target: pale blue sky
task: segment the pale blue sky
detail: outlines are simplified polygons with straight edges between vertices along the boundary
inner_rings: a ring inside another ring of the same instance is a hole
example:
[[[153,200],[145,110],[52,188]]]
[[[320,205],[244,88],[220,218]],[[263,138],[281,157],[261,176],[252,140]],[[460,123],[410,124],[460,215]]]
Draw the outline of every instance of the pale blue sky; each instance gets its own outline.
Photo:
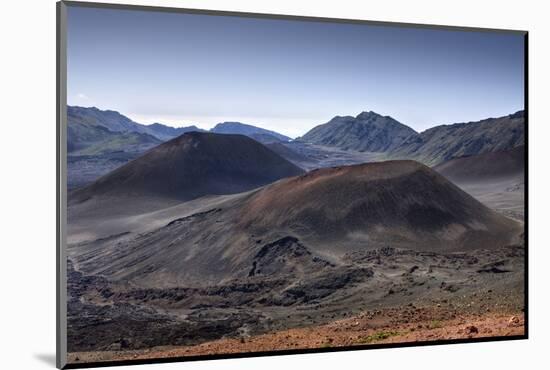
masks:
[[[141,123],[159,122],[175,126],[195,124],[205,129],[223,121],[240,121],[280,132],[295,137],[337,115],[356,115],[362,111],[372,110],[384,115],[389,115],[419,131],[436,125],[476,120],[504,115],[523,109],[523,36],[519,34],[455,31],[366,25],[199,15],[175,13],[68,7],[68,104],[116,110]]]

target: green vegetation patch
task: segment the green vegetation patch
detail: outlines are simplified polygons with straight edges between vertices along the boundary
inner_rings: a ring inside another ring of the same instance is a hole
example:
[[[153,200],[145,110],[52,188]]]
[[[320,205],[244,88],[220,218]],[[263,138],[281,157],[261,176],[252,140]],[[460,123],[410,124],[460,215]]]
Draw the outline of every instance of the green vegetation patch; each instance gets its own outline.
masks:
[[[368,336],[360,339],[359,342],[365,344],[374,343],[391,337],[400,335],[400,333],[395,331],[380,331]]]

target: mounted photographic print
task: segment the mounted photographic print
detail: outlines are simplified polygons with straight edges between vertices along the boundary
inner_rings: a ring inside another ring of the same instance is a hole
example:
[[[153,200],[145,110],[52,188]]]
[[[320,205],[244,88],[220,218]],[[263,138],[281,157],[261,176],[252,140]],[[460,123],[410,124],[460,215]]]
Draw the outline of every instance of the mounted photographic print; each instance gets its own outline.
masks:
[[[527,31],[498,30],[76,2],[58,2],[58,367],[62,368],[331,351],[527,338],[527,175]]]

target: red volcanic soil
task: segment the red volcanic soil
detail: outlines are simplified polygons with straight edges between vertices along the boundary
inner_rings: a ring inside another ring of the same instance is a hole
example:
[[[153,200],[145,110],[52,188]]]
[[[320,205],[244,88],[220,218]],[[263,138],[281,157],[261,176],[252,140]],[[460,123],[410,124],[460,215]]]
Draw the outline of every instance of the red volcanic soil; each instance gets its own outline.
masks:
[[[511,242],[517,233],[518,224],[490,210],[442,176],[428,167],[415,161],[387,161],[375,163],[315,170],[301,176],[285,179],[265,187],[255,193],[242,209],[240,223],[242,227],[260,235],[268,230],[281,229],[326,241],[336,240],[340,242],[355,237],[363,242],[363,247],[379,242],[394,245],[416,244],[421,248],[440,250],[449,249],[467,249],[505,245]]]
[[[161,347],[148,350],[69,353],[69,363],[95,361],[102,361],[163,358],[259,352],[285,350],[346,347],[394,343],[392,344],[461,339],[470,339],[511,336],[521,336],[525,334],[524,314],[520,312],[505,312],[476,314],[470,313],[455,313],[444,307],[422,308],[422,309],[408,307],[400,309],[378,310],[323,325],[291,329],[250,337],[222,339],[193,346],[169,347]],[[414,312],[415,318],[411,320],[409,312]]]

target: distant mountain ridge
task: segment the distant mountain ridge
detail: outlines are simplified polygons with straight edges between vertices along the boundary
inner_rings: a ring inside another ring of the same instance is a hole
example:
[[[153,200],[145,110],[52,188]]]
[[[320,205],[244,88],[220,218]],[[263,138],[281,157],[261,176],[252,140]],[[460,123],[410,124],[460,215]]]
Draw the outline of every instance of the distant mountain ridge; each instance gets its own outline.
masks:
[[[224,134],[240,134],[251,137],[258,141],[266,143],[267,142],[271,142],[280,141],[287,142],[291,140],[291,138],[273,131],[261,128],[251,125],[238,122],[224,122],[218,124],[209,131],[213,133]]]
[[[146,134],[153,136],[160,140],[165,141],[178,136],[186,132],[195,131],[205,131],[193,126],[182,127],[176,128],[158,123],[147,125],[138,123],[123,115],[116,111],[108,110],[101,110],[95,107],[90,107],[68,106],[68,120],[69,124],[77,122],[83,124],[93,126],[101,126],[113,132],[132,132]]]
[[[350,150],[374,152],[386,152],[391,151],[400,145],[408,138],[418,134],[413,129],[397,121],[389,116],[383,116],[371,111],[361,113],[355,117],[349,116],[337,116],[326,123],[315,127],[302,136],[300,140],[310,143],[321,145],[334,146],[346,150]]]
[[[183,127],[174,128],[176,127],[167,126],[159,123],[155,123],[146,126],[153,134],[155,136],[162,140],[168,140],[176,137],[188,132],[206,132],[205,130],[201,129],[194,125]]]
[[[161,140],[154,136],[141,131],[136,131],[136,124],[124,116],[112,111],[100,111],[94,108],[68,107],[68,114],[67,139],[67,149],[70,155],[99,155],[111,152],[117,152],[122,151],[132,153],[140,153],[148,149],[161,143]]]
[[[138,123],[123,115],[116,111],[110,110],[103,110],[93,107],[68,106],[68,120],[69,126],[73,125],[77,123],[83,126],[90,127],[99,127],[104,128],[112,132],[129,133],[137,133],[150,135],[162,141],[166,141],[188,132],[209,132],[194,125],[183,127],[175,127],[169,126],[159,123],[155,123],[148,125]],[[209,131],[213,133],[228,134],[241,134],[252,138],[262,143],[287,142],[291,140],[291,138],[276,132],[240,122],[224,122],[218,124]],[[80,138],[74,137],[77,141]]]
[[[419,134],[410,137],[389,154],[390,158],[397,159],[412,159],[420,161],[428,165],[432,166],[454,158],[498,151],[508,150],[523,145],[525,141],[525,129],[524,110],[509,115],[497,118],[490,118],[474,122],[435,126]]]
[[[110,110],[101,110],[95,107],[67,106],[68,110],[67,111],[69,124],[76,122],[93,126],[100,126],[114,132],[138,132],[145,133],[146,131],[143,126],[135,122],[118,112]]]
[[[308,143],[336,147],[340,149],[370,152],[381,152],[386,153],[387,159],[413,159],[428,165],[433,166],[453,158],[476,155],[490,152],[508,150],[523,145],[525,140],[524,135],[524,110],[512,114],[496,118],[490,118],[479,121],[436,126],[419,133],[388,116],[382,116],[374,112],[364,112],[355,117],[351,116],[336,116],[327,123],[314,127],[298,140]]]
[[[435,126],[420,133],[388,116],[383,116],[372,111],[365,111],[356,116],[336,116],[327,123],[314,127],[297,141],[346,150],[379,153],[384,153],[385,159],[413,159],[432,166],[455,158],[511,149],[524,144],[524,111],[519,111],[504,117],[483,119],[482,121]],[[71,155],[101,155],[120,152],[131,153],[138,155],[159,144],[188,132],[208,132],[195,126],[175,128],[158,123],[147,125],[140,124],[115,111],[73,106],[68,106],[68,150]],[[292,139],[276,132],[240,122],[222,122],[212,128],[209,132],[223,134],[239,134],[247,136],[265,145],[276,143],[288,144]]]

